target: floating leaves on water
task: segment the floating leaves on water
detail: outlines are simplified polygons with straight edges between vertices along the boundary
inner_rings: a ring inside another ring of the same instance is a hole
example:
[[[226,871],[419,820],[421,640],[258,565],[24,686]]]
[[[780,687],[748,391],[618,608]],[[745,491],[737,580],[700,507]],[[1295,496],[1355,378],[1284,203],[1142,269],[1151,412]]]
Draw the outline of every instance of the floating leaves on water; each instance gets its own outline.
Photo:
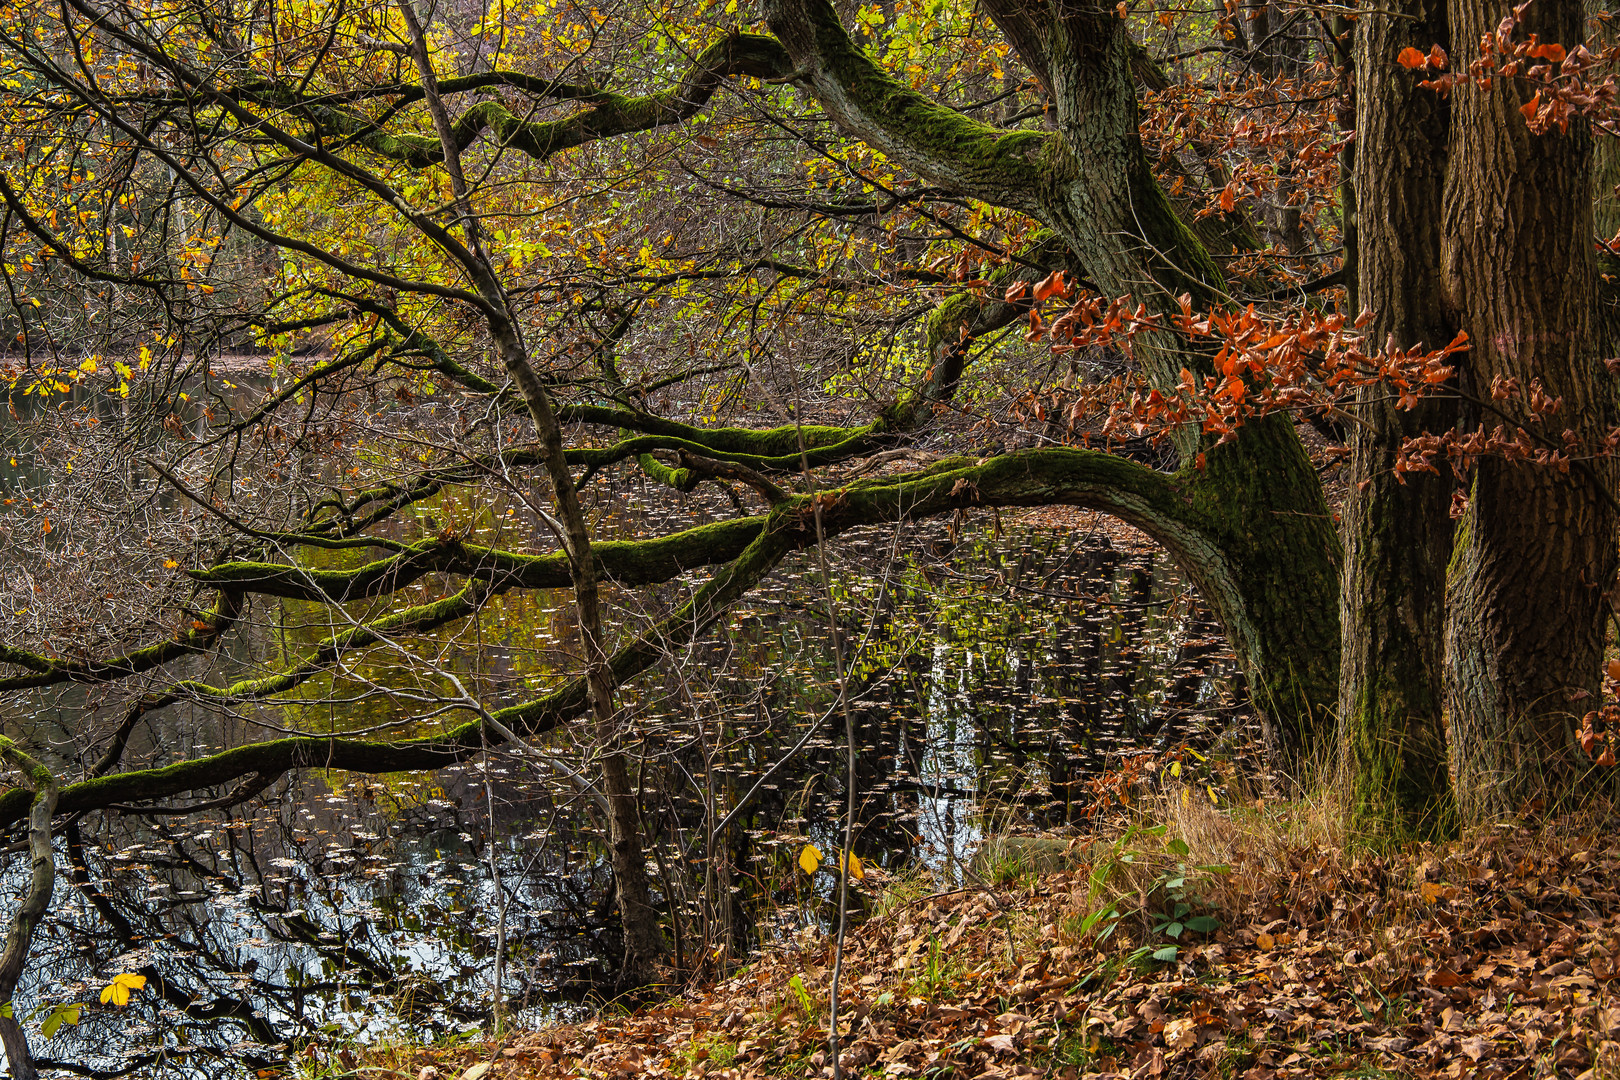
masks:
[[[101,990],[100,998],[101,1004],[111,1003],[119,1007],[128,1005],[132,992],[143,988],[147,981],[145,976],[126,972],[115,976],[112,982]]]

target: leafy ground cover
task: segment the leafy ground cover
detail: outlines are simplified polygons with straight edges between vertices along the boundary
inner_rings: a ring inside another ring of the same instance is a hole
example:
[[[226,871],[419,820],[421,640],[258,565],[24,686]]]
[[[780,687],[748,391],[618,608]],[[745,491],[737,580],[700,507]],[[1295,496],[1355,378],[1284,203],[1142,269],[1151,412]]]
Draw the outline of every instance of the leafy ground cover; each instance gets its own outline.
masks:
[[[872,874],[866,884],[873,913],[847,942],[840,1021],[845,1069],[854,1076],[937,1079],[1222,1076],[1258,1080],[1297,1076],[1620,1077],[1620,846],[1611,837],[1518,825],[1463,844],[1348,854],[1338,844],[1295,842],[1206,810],[1163,828],[1130,828],[1072,842],[1063,871],[1002,859],[979,885],[945,892]],[[774,949],[728,979],[641,1009],[452,1048],[387,1047],[326,1062],[323,1075],[403,1076],[415,1080],[506,1080],[697,1076],[725,1079],[831,1075],[825,1031],[832,939],[812,932]]]

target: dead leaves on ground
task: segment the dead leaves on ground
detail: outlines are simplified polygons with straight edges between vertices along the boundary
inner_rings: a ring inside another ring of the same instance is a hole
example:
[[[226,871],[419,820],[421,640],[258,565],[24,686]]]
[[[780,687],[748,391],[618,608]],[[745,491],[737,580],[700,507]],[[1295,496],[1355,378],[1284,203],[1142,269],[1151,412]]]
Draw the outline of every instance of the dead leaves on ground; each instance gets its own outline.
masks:
[[[1404,1076],[1516,1080],[1556,1076],[1597,1080],[1620,1069],[1620,846],[1515,836],[1463,849],[1353,858],[1322,850],[1289,852],[1244,910],[1221,912],[1224,929],[1171,965],[1131,966],[1128,943],[1094,945],[1071,934],[1086,909],[1086,873],[1047,876],[1022,887],[968,890],[899,902],[850,936],[840,1016],[842,1062],[852,1075],[926,1080],[1115,1077],[1137,1080],[1218,1075],[1256,1080],[1383,1071]],[[816,934],[786,944],[723,983],[635,1013],[544,1029],[494,1047],[422,1052],[417,1062],[451,1078],[476,1061],[494,1062],[488,1080],[709,1076],[718,1080],[830,1075],[825,1019],[831,943]]]

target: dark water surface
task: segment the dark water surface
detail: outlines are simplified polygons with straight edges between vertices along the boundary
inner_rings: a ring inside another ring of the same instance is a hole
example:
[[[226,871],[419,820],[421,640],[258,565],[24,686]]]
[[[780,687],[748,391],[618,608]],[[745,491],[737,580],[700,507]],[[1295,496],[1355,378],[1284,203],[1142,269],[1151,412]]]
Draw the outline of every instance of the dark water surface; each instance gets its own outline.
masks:
[[[306,771],[232,811],[170,815],[92,814],[61,829],[57,894],[16,1003],[40,1057],[100,1073],[225,1078],[283,1066],[310,1040],[443,1037],[490,1022],[500,928],[504,925],[502,997],[510,1019],[524,1024],[586,1008],[610,984],[616,942],[588,733],[570,728],[534,746],[428,776],[369,777]],[[1241,692],[1218,627],[1162,553],[1078,514],[1061,526],[1001,523],[987,516],[849,534],[827,552],[857,743],[858,855],[893,874],[924,866],[953,879],[986,831],[1081,821],[1093,805],[1091,781],[1119,756],[1245,737]],[[843,725],[822,572],[813,553],[785,566],[714,630],[623,690],[655,888],[685,966],[726,964],[775,937],[827,919],[831,874],[806,877],[794,864],[806,841],[832,852],[844,801]],[[158,764],[287,730],[411,735],[467,718],[448,701],[451,672],[491,707],[525,699],[576,669],[567,594],[504,595],[467,624],[374,650],[252,712],[224,713],[188,703],[150,714],[127,760]],[[221,658],[190,658],[162,675],[222,684],[283,666],[336,628],[331,612],[299,603],[260,603]],[[119,700],[73,688],[0,700],[4,728],[42,752],[119,713]],[[448,523],[480,542],[538,550],[538,524],[520,507],[471,503],[453,490],[411,511],[395,527],[403,539],[431,535]],[[669,509],[667,495],[626,483],[597,495],[603,531],[628,538],[728,516],[725,500],[690,497]],[[658,590],[607,590],[630,634],[708,577],[700,572]],[[149,981],[124,1010],[96,1004],[98,990],[119,972],[143,972]],[[79,1022],[43,1039],[38,1027],[52,1006],[86,1001]],[[6,917],[26,869],[15,851],[6,869]],[[460,583],[419,581],[404,599],[427,600]],[[714,828],[751,794],[723,834]]]

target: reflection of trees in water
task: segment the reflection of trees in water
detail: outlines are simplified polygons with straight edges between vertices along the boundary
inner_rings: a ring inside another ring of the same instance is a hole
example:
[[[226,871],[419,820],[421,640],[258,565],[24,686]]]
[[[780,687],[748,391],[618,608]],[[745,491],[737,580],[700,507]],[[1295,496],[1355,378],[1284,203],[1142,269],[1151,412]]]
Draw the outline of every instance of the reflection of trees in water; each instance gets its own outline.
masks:
[[[531,1018],[610,975],[618,939],[593,803],[518,753],[440,773],[436,786],[374,779],[280,782],[259,810],[234,820],[93,815],[67,831],[72,869],[51,922],[41,933],[25,1001],[88,997],[117,970],[139,971],[151,981],[127,1013],[89,1009],[82,1024],[39,1048],[48,1058],[75,1059],[97,1072],[151,1068],[160,1054],[170,1075],[220,1076],[283,1059],[332,1024],[374,1036],[393,1026],[427,1037],[487,1019],[496,919],[506,906],[510,1009]],[[1217,676],[1226,660],[1208,617],[1153,554],[1059,531],[1023,530],[1002,538],[919,526],[837,545],[834,599],[844,637],[858,747],[857,853],[892,870],[961,856],[986,825],[1056,825],[1085,815],[1088,783],[1112,753],[1189,738],[1230,711]],[[625,689],[627,721],[639,741],[641,810],[666,921],[687,967],[742,956],[763,939],[827,917],[830,874],[807,880],[792,860],[807,839],[832,852],[843,803],[843,750],[824,600],[819,580],[789,566],[711,637]],[[541,602],[491,622],[476,656],[462,640],[455,662],[490,694],[523,678],[560,632],[554,611]],[[221,726],[245,722],[183,707],[151,717],[149,754],[220,738]],[[758,780],[802,740],[800,754],[765,784]],[[558,737],[550,750],[573,761],[584,751]],[[503,890],[497,898],[488,871],[494,850]],[[483,799],[486,766],[496,812]]]
[[[1133,747],[1174,744],[1227,714],[1217,677],[1223,660],[1207,643],[1213,626],[1181,580],[1150,552],[1117,550],[1107,541],[1037,530],[1003,541],[985,535],[958,545],[947,560],[916,555],[885,573],[890,537],[845,545],[834,591],[852,672],[849,690],[857,738],[857,853],[891,869],[960,854],[986,822],[1051,826],[1084,816],[1088,784],[1112,755]],[[694,854],[704,880],[700,888],[667,880],[683,925],[683,943],[727,944],[734,952],[762,932],[748,917],[783,899],[803,900],[795,919],[818,919],[821,910],[792,861],[802,842],[833,850],[844,799],[841,718],[832,715],[836,685],[819,583],[814,576],[789,567],[707,647],[696,651],[656,685],[640,684],[637,719],[652,754],[672,767],[652,770],[664,868]],[[817,720],[824,721],[784,776],[761,789],[722,838],[706,833]],[[909,529],[900,550],[928,552],[929,529]]]
[[[64,831],[68,869],[50,921],[42,927],[19,1008],[88,997],[116,971],[135,971],[148,977],[147,989],[124,1011],[90,1008],[78,1029],[66,1028],[41,1048],[42,1060],[74,1061],[95,1076],[164,1067],[166,1075],[225,1076],[271,1066],[309,1041],[328,1037],[327,1024],[375,1035],[396,1027],[419,1036],[442,1036],[487,1018],[494,902],[484,870],[488,843],[484,810],[456,797],[453,784],[441,799],[395,811],[390,823],[363,816],[364,794],[311,789],[287,791],[250,821],[140,825],[126,815],[99,833],[78,821]],[[516,1007],[531,1014],[574,986],[596,984],[575,974],[600,962],[606,877],[580,836],[554,824],[544,844],[508,845],[503,853]]]

